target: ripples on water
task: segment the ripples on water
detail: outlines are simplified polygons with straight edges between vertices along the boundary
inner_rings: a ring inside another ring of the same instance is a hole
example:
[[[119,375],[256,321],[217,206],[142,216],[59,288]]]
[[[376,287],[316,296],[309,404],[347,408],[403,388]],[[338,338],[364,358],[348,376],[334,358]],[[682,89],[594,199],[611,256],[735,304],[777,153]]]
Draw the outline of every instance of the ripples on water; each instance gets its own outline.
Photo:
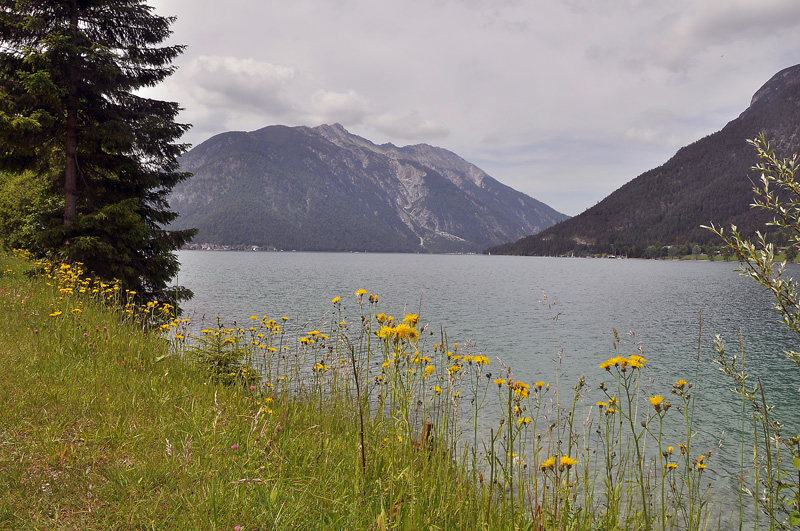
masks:
[[[380,296],[380,311],[396,316],[417,312],[435,330],[444,325],[451,342],[473,340],[498,370],[498,356],[523,382],[554,381],[556,357],[560,359],[562,392],[569,390],[583,375],[590,390],[609,376],[597,366],[612,355],[613,326],[623,335],[632,330],[647,359],[645,394],[668,394],[672,383],[680,378],[695,382],[697,441],[699,451],[715,448],[722,438],[723,449],[713,461],[717,473],[730,476],[738,471],[741,404],[730,390],[732,383],[712,364],[714,334],[722,335],[729,353],[739,353],[742,339],[749,373],[762,378],[770,400],[792,434],[798,432],[798,371],[782,354],[796,345],[798,340],[780,324],[770,297],[758,284],[735,273],[736,263],[486,256],[320,253],[269,253],[182,251],[179,283],[192,289],[196,297],[184,305],[187,317],[210,324],[219,314],[227,325],[247,322],[250,315],[287,316],[316,324],[331,308],[331,299],[339,295],[351,319],[360,313],[353,293],[361,287]],[[587,408],[597,398],[591,394],[587,398]],[[798,274],[800,269],[790,265],[789,271]]]

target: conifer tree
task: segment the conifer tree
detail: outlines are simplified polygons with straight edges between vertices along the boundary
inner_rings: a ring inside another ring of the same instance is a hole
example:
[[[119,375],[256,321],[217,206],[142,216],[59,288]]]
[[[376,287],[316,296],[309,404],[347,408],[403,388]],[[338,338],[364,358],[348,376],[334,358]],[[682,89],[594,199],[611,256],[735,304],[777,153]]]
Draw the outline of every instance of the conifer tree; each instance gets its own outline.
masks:
[[[179,171],[177,159],[189,146],[176,142],[190,126],[174,122],[180,109],[178,104],[142,97],[137,91],[158,84],[174,72],[173,60],[183,52],[183,45],[161,45],[169,37],[174,17],[159,17],[141,0],[0,0],[0,180],[26,174],[41,194],[28,208],[27,224],[14,235],[36,254],[54,254],[63,259],[84,262],[86,269],[106,279],[119,279],[125,287],[148,299],[168,299],[166,285],[177,272],[178,264],[174,251],[191,238],[194,230],[170,231],[165,227],[178,216],[170,210],[167,198],[171,188],[190,175]]]

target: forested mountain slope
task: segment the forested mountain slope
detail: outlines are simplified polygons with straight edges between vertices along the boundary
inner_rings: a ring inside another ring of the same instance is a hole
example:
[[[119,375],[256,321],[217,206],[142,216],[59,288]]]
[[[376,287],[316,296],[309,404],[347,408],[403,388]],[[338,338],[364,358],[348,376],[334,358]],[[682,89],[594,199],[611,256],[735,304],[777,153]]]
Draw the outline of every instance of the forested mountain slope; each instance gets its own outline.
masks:
[[[761,210],[749,208],[753,199],[752,180],[758,180],[758,174],[749,169],[757,163],[754,148],[746,142],[763,132],[776,151],[787,157],[800,150],[800,64],[779,72],[755,93],[749,107],[721,130],[682,148],[664,164],[635,178],[583,213],[535,235],[485,250],[494,254],[547,255],[611,253],[642,256],[649,245],[659,247],[695,243],[718,243],[716,236],[701,227],[712,222],[718,226],[737,225],[742,234],[750,234],[757,230],[764,230],[764,223],[772,219]]]

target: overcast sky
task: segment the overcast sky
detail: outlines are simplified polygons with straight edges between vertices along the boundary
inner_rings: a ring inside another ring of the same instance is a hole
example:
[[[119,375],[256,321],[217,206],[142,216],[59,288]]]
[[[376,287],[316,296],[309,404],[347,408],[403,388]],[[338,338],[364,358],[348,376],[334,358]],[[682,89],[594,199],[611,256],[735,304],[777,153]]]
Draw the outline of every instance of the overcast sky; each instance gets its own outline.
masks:
[[[800,63],[800,0],[256,0],[150,0],[158,15],[177,17],[171,42],[188,45],[175,75],[147,95],[181,103],[185,110],[179,119],[194,126],[184,139],[196,145],[218,133],[234,130],[252,131],[273,124],[313,126],[338,122],[352,132],[376,143],[411,144],[426,143],[454,151],[498,180],[569,215],[577,215],[646,170],[664,163],[678,148],[719,130],[747,107],[754,92],[779,70]]]

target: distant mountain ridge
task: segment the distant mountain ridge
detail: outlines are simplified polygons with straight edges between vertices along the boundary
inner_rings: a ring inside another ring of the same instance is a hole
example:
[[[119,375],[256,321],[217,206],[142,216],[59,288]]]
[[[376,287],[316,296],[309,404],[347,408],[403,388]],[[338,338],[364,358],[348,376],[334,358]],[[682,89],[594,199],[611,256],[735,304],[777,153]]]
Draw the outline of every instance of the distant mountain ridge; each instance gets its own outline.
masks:
[[[217,135],[193,148],[181,158],[181,170],[192,172],[195,176],[175,187],[169,203],[180,215],[177,227],[196,227],[200,230],[194,241],[226,245],[253,245],[285,249],[333,251],[472,252],[543,230],[568,216],[499,182],[474,165],[447,150],[423,144],[401,147],[390,144],[378,145],[348,132],[339,124],[314,127],[269,126],[254,132],[230,132]]]
[[[777,154],[787,157],[800,150],[800,64],[778,72],[753,95],[750,106],[721,130],[680,149],[666,163],[635,178],[586,211],[535,235],[488,249],[487,254],[548,255],[612,253],[642,256],[649,245],[659,247],[691,243],[706,244],[720,242],[711,232],[700,227],[712,223],[725,227],[736,224],[742,234],[751,234],[757,230],[765,231],[765,223],[772,218],[763,211],[749,208],[754,198],[750,179],[757,180],[759,176],[749,169],[757,163],[754,148],[746,142],[763,132]]]

